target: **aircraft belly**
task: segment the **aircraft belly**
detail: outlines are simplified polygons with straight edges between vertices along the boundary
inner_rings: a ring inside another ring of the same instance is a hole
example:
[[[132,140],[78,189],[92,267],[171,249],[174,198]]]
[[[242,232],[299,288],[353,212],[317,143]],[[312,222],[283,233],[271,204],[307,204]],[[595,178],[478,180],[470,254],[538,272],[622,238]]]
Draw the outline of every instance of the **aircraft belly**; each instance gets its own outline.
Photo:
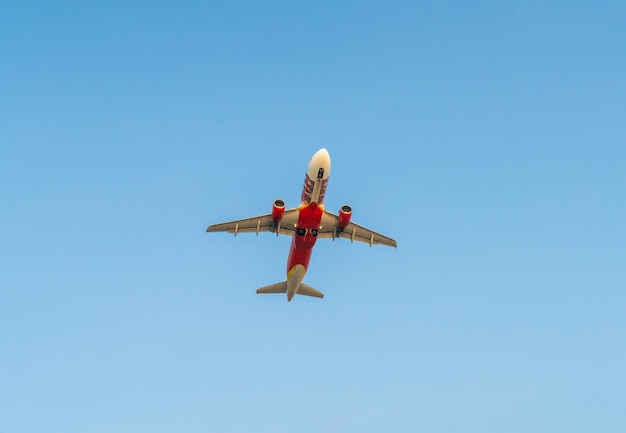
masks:
[[[305,269],[308,268],[312,252],[312,249],[296,248],[292,247],[289,256],[287,267],[287,271],[288,273],[292,270],[294,266],[298,265],[302,265]]]
[[[309,263],[313,248],[317,239],[313,232],[319,229],[323,213],[323,208],[314,202],[299,209],[296,234],[293,238],[287,265],[287,272],[291,272],[295,265],[300,264],[307,268]],[[297,232],[302,229],[302,233]]]

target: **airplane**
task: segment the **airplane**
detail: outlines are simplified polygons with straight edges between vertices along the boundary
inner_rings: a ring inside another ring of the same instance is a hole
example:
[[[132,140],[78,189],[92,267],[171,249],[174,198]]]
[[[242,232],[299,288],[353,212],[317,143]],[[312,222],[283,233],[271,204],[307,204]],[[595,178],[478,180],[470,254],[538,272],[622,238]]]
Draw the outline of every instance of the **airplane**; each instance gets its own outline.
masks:
[[[271,213],[249,218],[211,225],[207,228],[205,232],[227,232],[236,235],[240,233],[252,233],[267,232],[293,236],[287,263],[287,276],[285,281],[257,289],[256,294],[279,293],[286,293],[289,302],[296,294],[320,298],[324,297],[323,293],[302,282],[307,270],[313,248],[318,238],[344,238],[367,243],[371,246],[378,244],[397,247],[397,241],[351,222],[352,208],[348,205],[342,205],[337,215],[324,209],[324,201],[331,168],[330,156],[327,150],[322,148],[313,155],[307,168],[299,207],[285,210],[285,200],[277,199],[273,202]]]

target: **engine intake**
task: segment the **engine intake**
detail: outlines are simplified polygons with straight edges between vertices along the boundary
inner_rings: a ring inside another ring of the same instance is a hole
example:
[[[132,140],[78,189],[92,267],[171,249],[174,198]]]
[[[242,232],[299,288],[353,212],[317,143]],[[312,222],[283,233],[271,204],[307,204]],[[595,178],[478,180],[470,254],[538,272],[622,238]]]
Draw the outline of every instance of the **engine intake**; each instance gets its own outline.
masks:
[[[340,210],[339,212],[338,219],[338,223],[339,227],[344,228],[349,224],[352,214],[352,208],[348,205],[343,205]]]
[[[281,199],[276,199],[273,204],[272,209],[271,215],[274,222],[277,223],[282,219],[285,209],[285,202]]]

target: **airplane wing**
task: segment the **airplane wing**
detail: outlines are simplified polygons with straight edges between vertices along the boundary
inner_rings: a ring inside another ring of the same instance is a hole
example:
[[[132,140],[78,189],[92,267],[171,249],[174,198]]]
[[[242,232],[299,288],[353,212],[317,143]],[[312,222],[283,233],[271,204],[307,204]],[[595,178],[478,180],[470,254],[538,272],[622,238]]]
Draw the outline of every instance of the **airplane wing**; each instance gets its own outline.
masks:
[[[252,233],[269,232],[294,236],[298,217],[298,210],[295,208],[285,211],[280,222],[276,224],[273,220],[271,214],[267,214],[245,219],[237,220],[218,224],[210,225],[205,232],[226,232],[235,234],[242,233]]]
[[[357,224],[350,222],[343,230],[338,224],[338,215],[328,211],[325,211],[322,217],[321,226],[318,234],[318,238],[333,238],[333,240],[338,237],[349,239],[352,241],[358,241],[370,244],[370,246],[378,244],[390,246],[398,248],[396,241]]]

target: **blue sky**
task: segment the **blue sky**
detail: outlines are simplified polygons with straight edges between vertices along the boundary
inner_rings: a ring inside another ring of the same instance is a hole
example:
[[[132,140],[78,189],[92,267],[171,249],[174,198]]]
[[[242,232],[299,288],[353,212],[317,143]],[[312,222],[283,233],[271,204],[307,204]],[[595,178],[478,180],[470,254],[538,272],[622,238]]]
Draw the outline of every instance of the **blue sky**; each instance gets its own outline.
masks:
[[[321,431],[536,432],[625,431],[626,387],[626,228],[626,5],[618,1],[340,2],[45,2],[4,2],[0,7],[0,224],[0,432],[317,432]],[[283,280],[290,238],[203,233],[207,225],[268,212],[275,197],[296,206],[308,158],[322,146],[329,150],[333,163],[326,203],[331,211],[351,203],[355,221],[398,240],[398,250],[323,239],[317,244],[305,282],[326,293],[325,300],[255,295],[255,288]]]

